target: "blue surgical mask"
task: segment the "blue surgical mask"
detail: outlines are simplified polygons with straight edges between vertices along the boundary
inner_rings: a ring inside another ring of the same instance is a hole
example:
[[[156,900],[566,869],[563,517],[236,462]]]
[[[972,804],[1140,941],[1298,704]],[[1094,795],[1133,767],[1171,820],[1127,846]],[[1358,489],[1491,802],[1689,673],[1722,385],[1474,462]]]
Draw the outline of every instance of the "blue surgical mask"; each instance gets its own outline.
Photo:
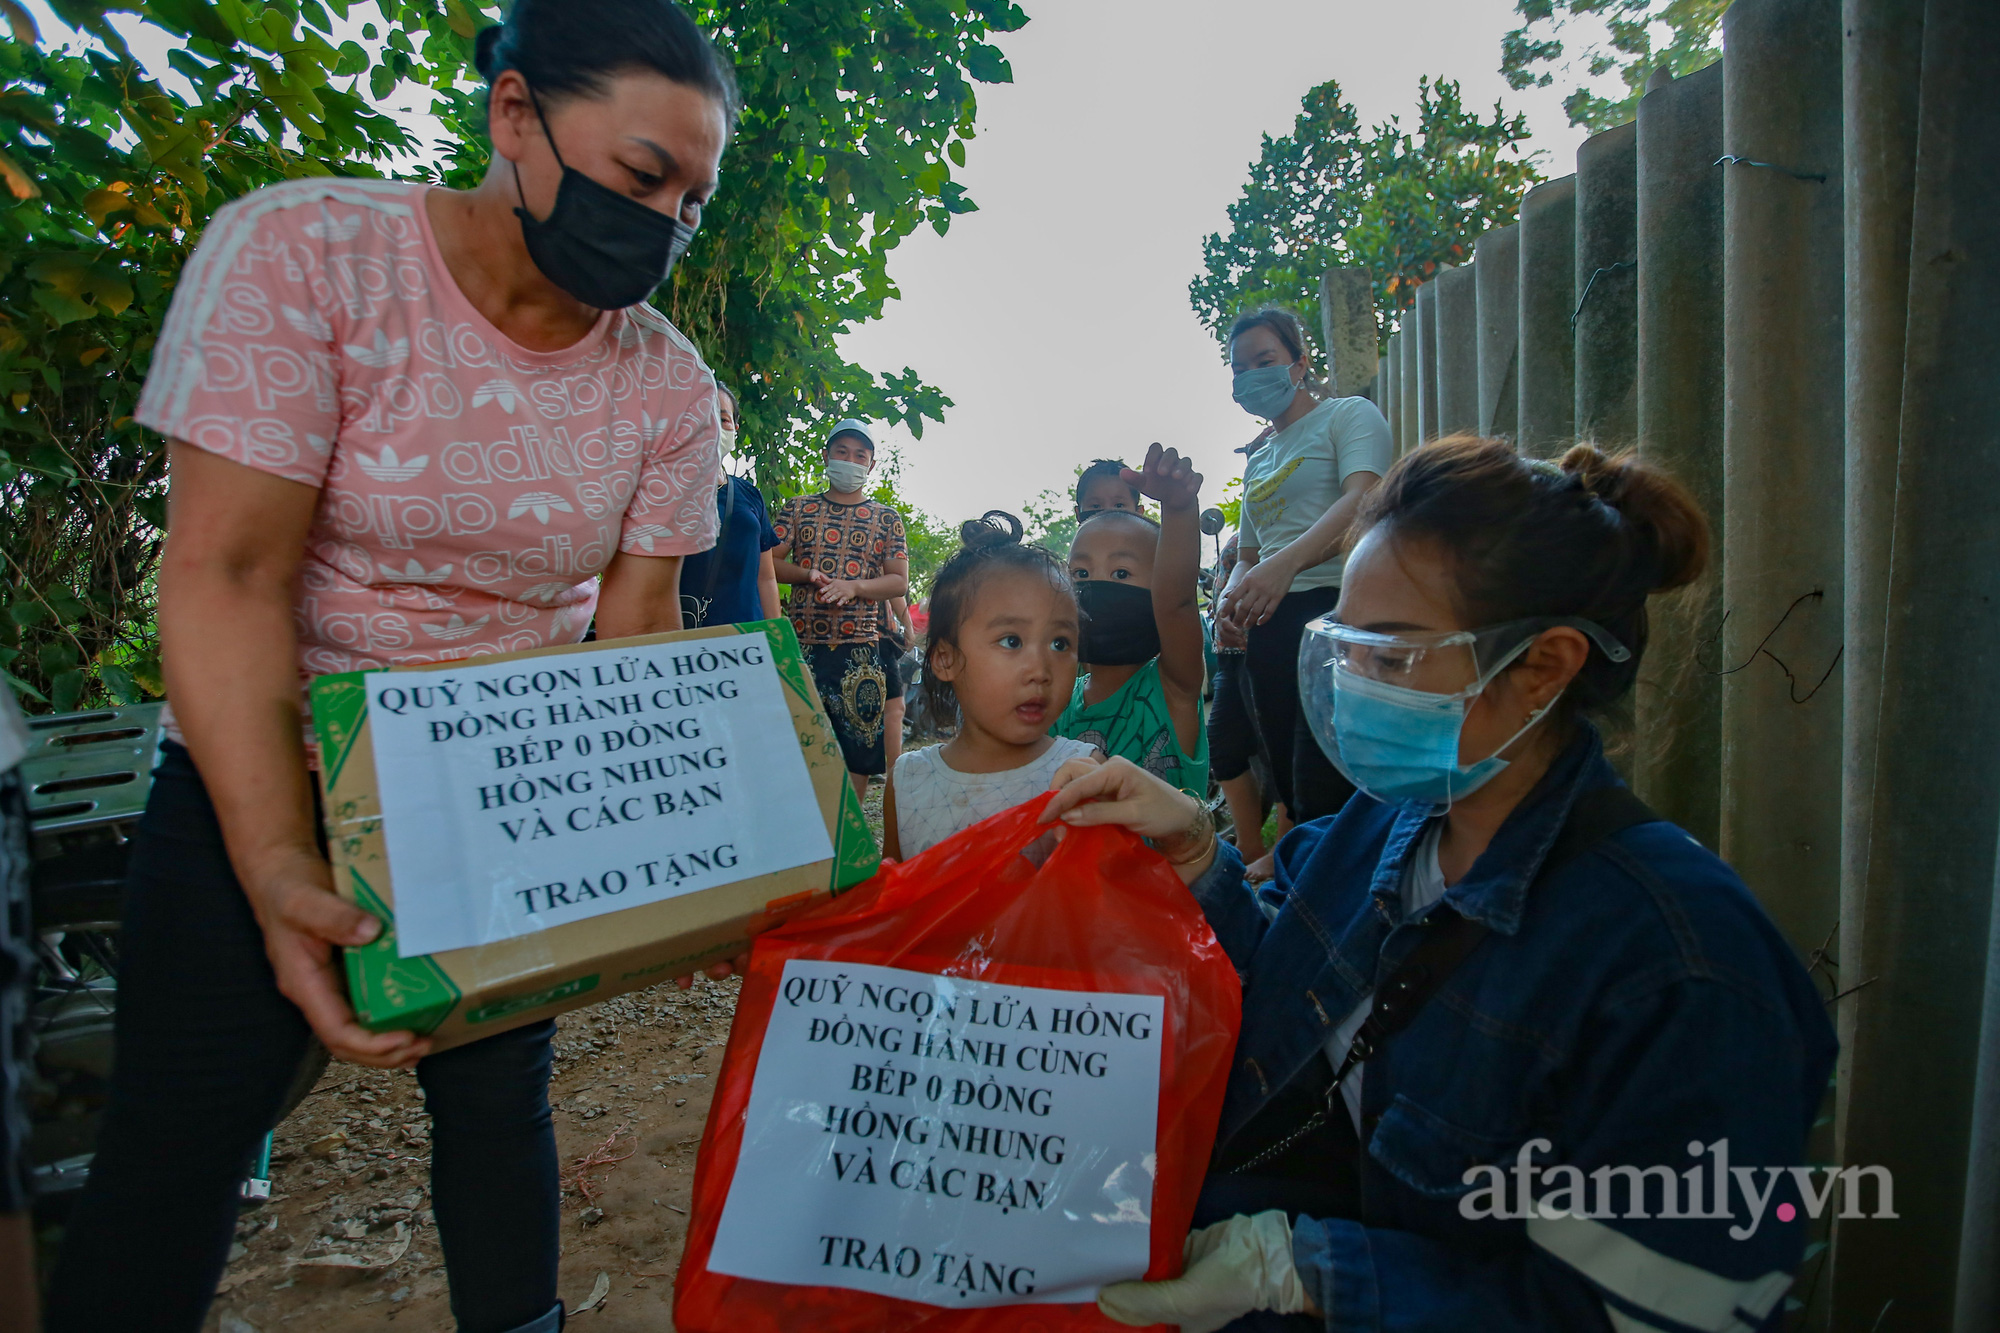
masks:
[[[1421,802],[1445,807],[1481,788],[1509,765],[1498,756],[1549,713],[1555,699],[1536,712],[1490,756],[1465,766],[1459,762],[1461,733],[1470,702],[1529,645],[1524,641],[1461,693],[1441,695],[1395,685],[1337,669],[1331,671],[1331,737],[1312,708],[1307,710],[1318,740],[1332,762],[1356,787],[1384,803]]]
[[[1300,387],[1291,379],[1292,365],[1269,366],[1240,372],[1234,376],[1233,398],[1247,413],[1268,421],[1276,418],[1290,407]]]
[[[1563,627],[1579,630],[1613,663],[1630,662],[1632,651],[1602,626],[1584,618],[1562,616],[1532,617],[1475,630],[1427,631],[1408,636],[1360,629],[1327,615],[1309,623],[1301,640],[1298,661],[1301,709],[1318,744],[1338,769],[1361,790],[1386,803],[1418,802],[1446,806],[1484,786],[1509,765],[1499,756],[1550,713],[1560,692],[1485,758],[1466,765],[1459,762],[1463,725],[1472,701],[1548,629]],[[1457,691],[1442,693],[1414,688],[1408,681],[1465,679],[1458,668],[1470,667],[1471,683]]]
[[[1469,700],[1463,697],[1434,695],[1342,673],[1334,680],[1336,752],[1329,757],[1357,788],[1386,803],[1421,802],[1446,806],[1484,786],[1509,765],[1498,753],[1466,766],[1458,762],[1462,729]],[[1498,748],[1503,751],[1547,714],[1548,706],[1530,717],[1523,727]]]

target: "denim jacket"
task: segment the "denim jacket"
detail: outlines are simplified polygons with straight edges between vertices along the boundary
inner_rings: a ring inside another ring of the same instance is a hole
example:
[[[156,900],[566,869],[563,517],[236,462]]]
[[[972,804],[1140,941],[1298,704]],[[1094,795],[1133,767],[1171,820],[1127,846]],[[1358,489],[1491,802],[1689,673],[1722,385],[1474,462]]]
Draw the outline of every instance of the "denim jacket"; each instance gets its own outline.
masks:
[[[1367,1063],[1363,1091],[1362,1219],[1297,1219],[1293,1257],[1330,1331],[1397,1333],[1530,1330],[1761,1330],[1775,1327],[1809,1227],[1800,1189],[1806,1136],[1827,1088],[1837,1046],[1819,994],[1792,949],[1729,867],[1670,822],[1645,823],[1608,838],[1536,882],[1544,860],[1579,794],[1619,782],[1587,724],[1442,902],[1492,932],[1409,1025]],[[1193,889],[1244,983],[1243,1023],[1219,1131],[1225,1141],[1322,1050],[1332,1030],[1413,947],[1422,928],[1404,920],[1398,885],[1433,813],[1427,806],[1387,806],[1359,796],[1338,815],[1297,828],[1278,848],[1276,881],[1259,891],[1245,885],[1241,862],[1229,850]],[[1841,1206],[1824,1171],[1803,1175],[1813,1190]]]

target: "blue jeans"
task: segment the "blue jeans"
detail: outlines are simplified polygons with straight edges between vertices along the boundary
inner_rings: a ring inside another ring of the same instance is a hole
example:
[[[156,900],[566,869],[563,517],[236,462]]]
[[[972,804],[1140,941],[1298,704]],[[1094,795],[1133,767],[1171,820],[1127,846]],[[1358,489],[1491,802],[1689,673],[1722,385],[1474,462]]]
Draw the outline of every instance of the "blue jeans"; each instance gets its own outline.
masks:
[[[193,1332],[200,1327],[232,1244],[239,1182],[304,1056],[310,1028],[277,988],[258,925],[230,866],[212,803],[187,751],[169,742],[133,846],[123,929],[114,1079],[96,1159],[65,1233],[45,1316],[48,1333]],[[463,1333],[505,1333],[550,1315],[556,1306],[559,1216],[558,1165],[548,1098],[553,1022],[543,1021],[429,1057],[416,1068],[432,1123],[431,1194],[456,1318]]]

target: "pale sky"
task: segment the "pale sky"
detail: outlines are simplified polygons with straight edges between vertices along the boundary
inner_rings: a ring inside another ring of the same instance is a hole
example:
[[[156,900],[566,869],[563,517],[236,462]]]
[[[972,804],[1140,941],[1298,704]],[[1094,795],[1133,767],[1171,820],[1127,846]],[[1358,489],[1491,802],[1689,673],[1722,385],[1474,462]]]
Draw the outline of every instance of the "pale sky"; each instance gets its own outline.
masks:
[[[996,507],[1015,511],[1044,488],[1068,486],[1076,462],[1106,455],[1136,461],[1154,439],[1194,455],[1211,499],[1241,467],[1232,451],[1258,429],[1231,400],[1228,373],[1186,299],[1204,235],[1221,229],[1265,135],[1289,132],[1306,90],[1336,78],[1366,125],[1393,114],[1412,124],[1420,74],[1458,79],[1470,106],[1526,112],[1548,176],[1568,174],[1583,133],[1567,125],[1560,87],[1515,93],[1498,73],[1501,35],[1517,23],[1511,0],[1265,0],[1241,7],[1183,0],[1020,0],[1032,22],[996,39],[1015,72],[1012,85],[980,86],[979,132],[960,178],[981,210],[956,219],[944,239],[926,228],[904,242],[889,264],[904,299],[843,340],[848,357],[878,372],[910,366],[956,401],[942,426],[930,422],[920,442],[899,428],[886,433],[901,451],[904,494],[950,523]]]

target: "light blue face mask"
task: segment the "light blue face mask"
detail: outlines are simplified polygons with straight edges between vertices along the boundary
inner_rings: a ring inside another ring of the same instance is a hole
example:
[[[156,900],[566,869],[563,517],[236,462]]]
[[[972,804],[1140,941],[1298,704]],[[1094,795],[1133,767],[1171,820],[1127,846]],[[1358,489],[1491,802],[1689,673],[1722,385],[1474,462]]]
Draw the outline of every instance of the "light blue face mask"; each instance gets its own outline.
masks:
[[[1459,763],[1461,733],[1468,707],[1492,677],[1487,675],[1461,695],[1433,695],[1336,670],[1333,674],[1334,745],[1328,756],[1356,787],[1383,802],[1425,802],[1445,806],[1485,785],[1509,765],[1499,754],[1547,715],[1555,700],[1538,711],[1492,755],[1466,766]]]
[[[1359,789],[1386,803],[1418,802],[1445,807],[1484,786],[1509,765],[1500,755],[1549,714],[1561,693],[1534,713],[1489,756],[1466,765],[1459,762],[1462,729],[1471,701],[1532,644],[1540,631],[1520,624],[1521,638],[1498,658],[1482,665],[1472,683],[1456,693],[1438,694],[1386,682],[1335,665],[1327,650],[1328,639],[1342,635],[1343,627],[1316,620],[1300,646],[1302,705],[1315,738],[1334,765]],[[1631,653],[1598,625],[1575,618],[1532,623],[1542,628],[1564,623],[1583,630],[1615,661],[1627,660]],[[1479,635],[1450,636],[1471,644]],[[1352,635],[1357,638],[1384,639],[1388,636]],[[1488,634],[1516,629],[1508,625]]]
[[[1290,407],[1300,387],[1291,380],[1291,365],[1275,365],[1240,372],[1234,376],[1233,399],[1249,414],[1267,420],[1273,420]]]

